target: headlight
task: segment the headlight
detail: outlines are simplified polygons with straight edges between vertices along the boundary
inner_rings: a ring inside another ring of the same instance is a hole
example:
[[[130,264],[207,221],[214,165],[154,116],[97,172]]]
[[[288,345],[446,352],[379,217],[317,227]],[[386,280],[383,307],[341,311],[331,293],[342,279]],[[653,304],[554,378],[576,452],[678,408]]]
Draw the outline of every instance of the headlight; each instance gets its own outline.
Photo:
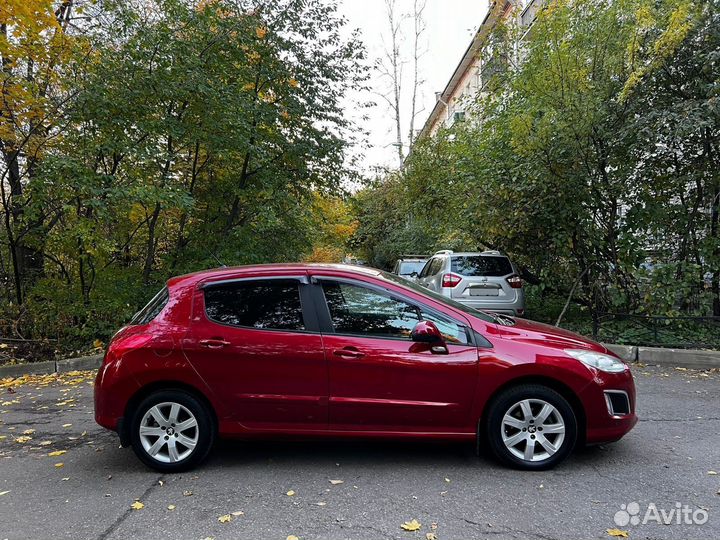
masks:
[[[622,372],[627,369],[626,365],[618,359],[609,355],[593,351],[576,349],[566,349],[565,352],[569,355],[589,366],[605,372],[614,373]]]

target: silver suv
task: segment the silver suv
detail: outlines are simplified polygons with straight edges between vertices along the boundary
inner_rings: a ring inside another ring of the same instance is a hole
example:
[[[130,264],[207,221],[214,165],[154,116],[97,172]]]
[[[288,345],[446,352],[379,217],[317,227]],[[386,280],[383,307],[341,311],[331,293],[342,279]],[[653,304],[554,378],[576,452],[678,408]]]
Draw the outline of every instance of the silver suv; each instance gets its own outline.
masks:
[[[424,266],[418,277],[417,282],[431,290],[451,298],[472,308],[512,315],[523,316],[525,309],[523,283],[514,264],[504,255],[498,251],[470,252],[456,252],[445,250],[435,253]]]

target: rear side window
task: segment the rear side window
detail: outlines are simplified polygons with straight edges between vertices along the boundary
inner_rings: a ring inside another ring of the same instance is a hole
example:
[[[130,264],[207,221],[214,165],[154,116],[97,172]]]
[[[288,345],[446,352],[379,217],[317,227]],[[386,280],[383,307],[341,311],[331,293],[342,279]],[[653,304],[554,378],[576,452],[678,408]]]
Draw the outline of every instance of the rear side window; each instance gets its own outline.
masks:
[[[438,274],[441,270],[443,265],[443,259],[441,258],[437,258],[433,260],[433,261],[428,273],[428,275],[434,275]]]
[[[421,272],[425,264],[425,261],[417,262],[406,262],[408,261],[399,263],[399,270],[397,273],[400,275],[409,275],[414,272],[418,274]]]
[[[513,273],[511,263],[507,257],[499,256],[460,256],[456,257],[452,257],[451,266],[451,272],[466,276],[476,276],[499,277],[505,276]]]
[[[224,324],[261,329],[294,330],[304,330],[305,326],[302,311],[298,281],[290,279],[272,279],[264,280],[240,281],[206,286],[204,292],[206,313],[209,319]]]
[[[131,325],[140,325],[147,324],[153,320],[163,309],[167,305],[169,298],[169,293],[167,287],[164,287],[151,299],[149,303],[134,315],[130,322]]]

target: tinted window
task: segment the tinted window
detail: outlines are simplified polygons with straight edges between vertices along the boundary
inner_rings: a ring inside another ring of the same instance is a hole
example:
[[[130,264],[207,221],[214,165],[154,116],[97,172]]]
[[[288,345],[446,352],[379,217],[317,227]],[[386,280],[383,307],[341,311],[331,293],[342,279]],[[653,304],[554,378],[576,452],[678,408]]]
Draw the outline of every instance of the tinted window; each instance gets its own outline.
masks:
[[[204,291],[206,313],[211,320],[225,324],[263,329],[298,330],[305,330],[299,292],[299,284],[297,280],[275,279],[271,280],[263,280],[241,281],[207,286]]]
[[[499,277],[514,273],[511,264],[507,257],[497,256],[459,256],[457,257],[452,257],[451,268],[452,272],[465,276],[476,276]]]
[[[323,287],[335,332],[345,334],[365,335],[404,338],[409,339],[413,328],[421,320],[434,321],[448,343],[467,343],[465,328],[446,317],[433,313],[394,297],[387,293],[377,291],[364,287],[338,282],[323,281]]]
[[[398,273],[401,275],[409,275],[414,272],[419,274],[425,265],[424,261],[420,262],[401,262],[399,265],[399,269]]]
[[[162,310],[168,302],[169,298],[169,294],[167,286],[159,291],[147,305],[134,315],[129,324],[136,325],[147,324],[153,320]]]

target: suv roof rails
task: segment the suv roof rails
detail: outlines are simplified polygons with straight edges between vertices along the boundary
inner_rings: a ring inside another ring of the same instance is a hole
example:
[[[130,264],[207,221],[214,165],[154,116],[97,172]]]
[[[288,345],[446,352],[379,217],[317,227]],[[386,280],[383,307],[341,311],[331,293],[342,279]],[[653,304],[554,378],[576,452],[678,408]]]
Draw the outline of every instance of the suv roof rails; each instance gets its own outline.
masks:
[[[502,254],[499,250],[487,249],[483,251],[482,254],[487,254],[500,255]]]
[[[420,258],[426,259],[430,256],[423,254],[403,254],[399,256],[399,259]]]
[[[449,255],[453,254],[453,251],[451,250],[438,250],[440,251],[436,251],[434,255]]]

